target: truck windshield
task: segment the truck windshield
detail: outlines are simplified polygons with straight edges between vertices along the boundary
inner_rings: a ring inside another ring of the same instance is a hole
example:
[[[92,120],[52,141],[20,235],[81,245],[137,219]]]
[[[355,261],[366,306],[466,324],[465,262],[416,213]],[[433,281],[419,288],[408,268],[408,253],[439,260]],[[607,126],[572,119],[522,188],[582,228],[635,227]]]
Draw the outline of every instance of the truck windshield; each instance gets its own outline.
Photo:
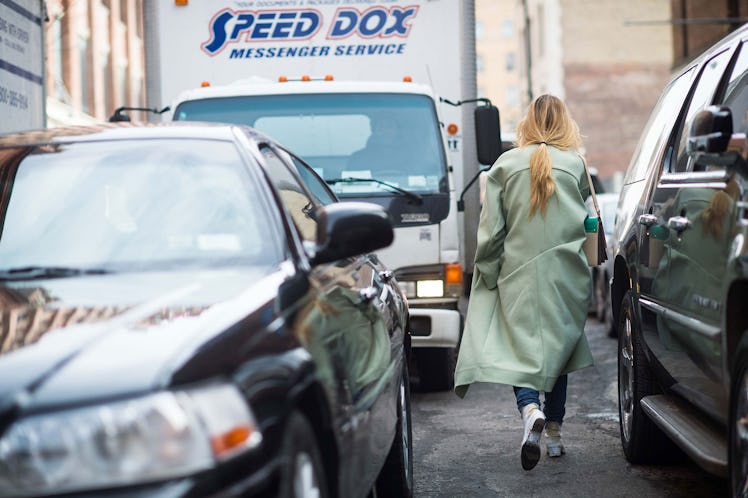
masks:
[[[446,165],[437,116],[431,100],[427,96],[412,94],[296,94],[226,97],[182,102],[175,111],[174,120],[230,122],[249,125],[274,138],[304,159],[326,180],[331,180],[332,189],[341,197],[373,193],[393,195],[392,189],[388,189],[376,182],[344,182],[339,180],[349,178],[381,180],[409,191],[422,193],[447,192]]]

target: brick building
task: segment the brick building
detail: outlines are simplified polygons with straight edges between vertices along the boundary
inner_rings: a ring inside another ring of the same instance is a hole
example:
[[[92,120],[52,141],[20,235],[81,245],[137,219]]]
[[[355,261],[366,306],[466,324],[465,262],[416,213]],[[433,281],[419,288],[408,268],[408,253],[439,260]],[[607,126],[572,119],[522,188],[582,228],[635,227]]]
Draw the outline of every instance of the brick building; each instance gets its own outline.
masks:
[[[46,64],[47,120],[50,127],[74,124],[83,124],[106,120],[115,108],[123,105],[144,106],[144,63],[142,33],[142,0],[46,0],[47,19],[45,23],[46,49]]]

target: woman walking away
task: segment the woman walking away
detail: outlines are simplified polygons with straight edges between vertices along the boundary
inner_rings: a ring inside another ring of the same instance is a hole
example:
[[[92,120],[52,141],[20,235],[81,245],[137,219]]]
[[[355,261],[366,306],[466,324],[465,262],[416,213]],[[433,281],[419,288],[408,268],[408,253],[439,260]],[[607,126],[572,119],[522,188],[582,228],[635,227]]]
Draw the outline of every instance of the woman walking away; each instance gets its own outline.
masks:
[[[581,144],[579,129],[561,100],[551,95],[541,95],[532,102],[517,129],[518,148],[503,153],[488,173],[485,196],[478,229],[473,282],[455,376],[455,393],[463,398],[471,383],[488,382],[512,385],[524,426],[521,450],[521,464],[526,471],[534,468],[540,457],[540,438],[545,427],[547,455],[557,457],[564,453],[560,430],[565,412],[567,373],[592,365],[593,361],[584,332],[590,290],[590,272],[582,246],[585,236],[583,225],[587,211],[584,204],[589,188],[584,161],[577,151]],[[539,391],[544,391],[544,405],[541,411]]]

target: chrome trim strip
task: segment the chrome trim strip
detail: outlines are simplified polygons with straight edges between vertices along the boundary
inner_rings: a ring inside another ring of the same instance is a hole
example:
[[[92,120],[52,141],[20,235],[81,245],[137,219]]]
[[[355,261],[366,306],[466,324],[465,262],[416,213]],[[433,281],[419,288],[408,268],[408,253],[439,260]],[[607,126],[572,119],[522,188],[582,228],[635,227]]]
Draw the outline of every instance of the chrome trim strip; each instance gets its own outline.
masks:
[[[715,342],[719,341],[721,333],[721,328],[705,324],[697,320],[680,313],[667,308],[660,304],[645,298],[639,298],[639,303],[643,306],[647,308],[661,316],[665,319],[669,319],[692,330],[702,336]]]
[[[692,188],[704,188],[721,189],[725,189],[727,185],[725,182],[703,183],[697,183],[685,182],[681,181],[676,183],[666,183],[660,182],[656,188],[663,189],[669,189]]]
[[[697,183],[701,184],[708,183],[725,183],[729,180],[726,171],[706,171],[702,172],[669,173],[665,173],[661,176],[660,183],[671,184],[671,183],[690,184]]]

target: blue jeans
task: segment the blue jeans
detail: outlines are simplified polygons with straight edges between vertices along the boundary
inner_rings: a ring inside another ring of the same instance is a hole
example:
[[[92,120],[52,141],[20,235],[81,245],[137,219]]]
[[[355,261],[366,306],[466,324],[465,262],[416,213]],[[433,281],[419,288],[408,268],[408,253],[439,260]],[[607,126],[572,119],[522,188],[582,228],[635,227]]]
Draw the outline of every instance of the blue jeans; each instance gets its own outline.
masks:
[[[562,423],[565,413],[565,406],[567,390],[568,375],[561,375],[557,380],[551,392],[546,392],[544,396],[545,405],[542,407],[547,422],[553,422]],[[532,403],[541,406],[538,391],[531,388],[514,386],[514,391],[520,413],[525,406]]]

